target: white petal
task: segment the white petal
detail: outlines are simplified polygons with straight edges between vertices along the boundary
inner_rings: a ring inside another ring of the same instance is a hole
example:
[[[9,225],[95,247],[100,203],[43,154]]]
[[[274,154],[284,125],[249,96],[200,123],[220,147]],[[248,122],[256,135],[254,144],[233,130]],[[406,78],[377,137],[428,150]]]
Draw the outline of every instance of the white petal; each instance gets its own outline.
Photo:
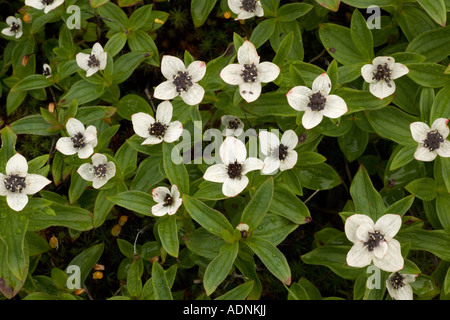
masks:
[[[25,5],[30,6],[34,8],[39,10],[44,9],[45,5],[39,0],[25,0]]]
[[[262,87],[261,86],[261,82],[257,81],[253,83],[245,83],[245,82],[239,85],[239,88],[241,96],[249,103],[255,101],[260,96]]]
[[[375,224],[375,229],[377,230],[386,237],[391,238],[393,238],[398,232],[401,226],[402,222],[401,216],[397,214],[386,214],[379,218]]]
[[[423,161],[427,162],[432,161],[436,158],[437,154],[437,150],[433,151],[431,151],[427,148],[423,147],[422,143],[421,145],[420,143],[414,154],[414,158],[417,160]]]
[[[28,196],[24,193],[16,193],[18,192],[13,193],[9,192],[7,196],[7,200],[8,206],[12,209],[16,211],[20,211],[27,205],[28,201]]]
[[[8,16],[5,21],[10,27],[13,23],[17,24],[19,20],[21,23],[21,20],[16,18],[15,16]]]
[[[173,80],[173,76],[177,75],[178,71],[185,71],[186,69],[184,62],[180,59],[174,56],[166,55],[165,54],[162,58],[161,65],[161,71],[165,78],[169,80]]]
[[[171,206],[169,206],[168,213],[170,215],[172,215],[176,213],[178,209],[181,205],[182,203],[182,199],[180,198],[175,200]]]
[[[296,151],[292,150],[289,150],[285,158],[280,164],[280,170],[283,171],[290,169],[292,169],[296,164],[298,159],[298,155]]]
[[[323,114],[321,112],[317,111],[313,111],[309,109],[307,109],[304,114],[302,118],[302,125],[303,125],[305,129],[310,129],[316,126],[321,122],[323,118]]]
[[[194,61],[189,65],[187,69],[191,77],[193,82],[197,82],[201,80],[204,76],[206,72],[206,63],[202,61]]]
[[[46,6],[44,10],[44,13],[48,13],[50,11],[54,9],[60,5],[65,1],[63,0],[55,0],[54,2],[49,5]]]
[[[269,156],[264,159],[264,165],[261,171],[262,174],[271,174],[273,173],[280,168],[280,160],[274,157],[270,156]]]
[[[448,136],[450,132],[450,128],[448,126],[449,119],[443,118],[437,118],[433,123],[431,127],[431,130],[438,130],[441,135],[442,135],[444,139]]]
[[[240,8],[242,4],[241,0],[228,0],[228,5],[231,10],[232,11],[237,14],[241,11],[243,10]]]
[[[172,185],[171,187],[170,194],[174,200],[176,200],[180,198],[180,193],[178,188],[177,185]]]
[[[91,55],[93,55],[98,59],[103,52],[104,52],[103,48],[99,42],[96,42],[93,46],[91,53]]]
[[[340,97],[336,95],[329,95],[328,97],[327,95],[325,106],[322,112],[326,116],[330,118],[338,118],[346,113],[348,110],[347,106],[344,100]]]
[[[176,87],[171,80],[169,80],[163,82],[156,87],[154,93],[154,97],[161,100],[170,100],[174,98],[180,94],[176,91]]]
[[[173,107],[170,101],[163,101],[158,105],[156,113],[156,121],[157,121],[165,125],[170,123],[170,122],[172,118],[173,111]]]
[[[304,86],[297,86],[293,88],[286,94],[286,95],[288,102],[289,105],[294,109],[298,111],[305,111],[310,100],[310,95],[312,94],[312,90]]]
[[[394,291],[391,294],[391,291],[389,291],[390,294],[393,299],[398,300],[413,300],[413,291],[411,286],[410,285],[406,285],[402,287],[401,287],[398,289],[397,290],[393,288]]]
[[[104,70],[106,68],[107,62],[107,52],[102,52],[98,58],[98,59],[100,63],[99,68],[100,70]]]
[[[347,218],[345,222],[345,233],[347,237],[351,242],[356,243],[354,242],[359,242],[359,240],[356,236],[356,231],[360,225],[364,223],[368,223],[372,225],[374,225],[373,220],[369,217],[366,215],[358,214],[354,214]]]
[[[17,32],[16,31],[16,36],[15,36],[17,39],[21,37],[23,33],[23,31],[21,30]]]
[[[203,87],[196,83],[192,83],[194,84],[185,92],[181,92],[180,95],[184,102],[189,105],[193,106],[194,105],[200,104],[203,99],[205,91]]]
[[[72,137],[79,133],[84,133],[85,131],[85,127],[83,123],[75,118],[71,118],[67,121],[66,128],[66,129],[70,137],[71,136]]]
[[[255,12],[250,12],[243,10],[238,14],[238,15],[235,20],[243,20],[251,18],[255,16]]]
[[[244,175],[249,172],[252,171],[257,170],[261,170],[264,166],[264,162],[261,160],[257,158],[253,157],[249,157],[243,162],[242,167],[242,174]]]
[[[391,57],[387,56],[381,56],[373,59],[372,63],[375,69],[376,69],[378,65],[382,65],[387,64],[390,69],[392,70],[392,67],[395,62],[395,59]]]
[[[208,167],[203,176],[204,180],[220,183],[226,182],[224,181],[229,178],[226,166],[223,164],[216,164],[209,167]]]
[[[164,140],[162,139],[164,138],[151,135],[145,140],[140,144],[143,145],[152,145],[160,143]]]
[[[294,130],[288,130],[286,131],[285,131],[281,138],[281,144],[282,144],[292,150],[293,149],[297,146],[298,142],[298,137]]]
[[[362,242],[356,242],[349,251],[346,258],[346,261],[349,266],[356,267],[360,267],[358,268],[364,267],[370,264],[373,258],[373,254],[367,250],[367,249],[363,244]]]
[[[409,69],[404,65],[400,63],[394,63],[392,66],[392,70],[391,79],[396,79],[408,73],[409,71]]]
[[[139,136],[143,138],[147,138],[151,136],[150,135],[149,130],[152,124],[155,123],[155,119],[151,116],[145,113],[141,112],[134,114],[131,117],[133,128],[135,133]]]
[[[364,222],[359,225],[356,230],[356,237],[359,241],[366,242],[369,238],[369,232],[372,233],[374,232],[374,226],[372,222]]]
[[[322,95],[326,96],[330,93],[332,84],[330,79],[327,73],[323,72],[325,73],[323,73],[317,77],[315,79],[312,84],[312,91],[316,92],[321,91]]]
[[[95,189],[99,189],[100,188],[108,182],[108,179],[105,177],[101,178],[97,177],[93,180],[93,186]]]
[[[90,145],[86,145],[86,146],[78,150],[78,157],[82,159],[86,159],[90,157],[94,152],[93,147]]]
[[[72,141],[70,137],[62,137],[60,138],[59,138],[56,145],[56,149],[60,152],[65,155],[72,155],[78,152],[78,150],[74,148],[73,142]]]
[[[6,176],[0,173],[0,196],[6,196],[7,194],[7,190],[4,183],[2,183],[6,177]]]
[[[421,143],[426,139],[428,134],[431,130],[428,125],[422,122],[414,122],[410,124],[410,129],[412,136],[412,137],[416,142]]]
[[[243,68],[240,64],[230,64],[223,68],[221,72],[220,71],[220,76],[224,82],[225,82],[232,85],[239,85],[244,82],[241,75]]]
[[[276,64],[269,62],[261,62],[257,67],[258,79],[260,82],[267,83],[273,81],[278,77],[280,73],[280,69]]]
[[[401,254],[401,247],[399,242],[395,239],[391,239],[391,240],[387,242],[388,246],[388,250],[383,258],[374,257],[373,261],[376,266],[385,271],[390,272],[394,272],[403,269],[404,264],[404,260]]]
[[[384,258],[387,253],[388,249],[388,245],[386,241],[380,241],[378,244],[378,246],[374,247],[372,252],[373,252],[375,258]]]
[[[25,193],[28,194],[34,194],[38,192],[44,188],[46,186],[52,182],[52,181],[41,175],[35,174],[28,174],[26,177],[26,183],[27,185],[25,189]]]
[[[81,52],[76,55],[76,60],[79,67],[84,70],[88,70],[90,68],[88,64],[89,59],[90,55]]]
[[[260,1],[256,1],[255,15],[259,17],[264,16],[264,11]]]
[[[280,139],[273,132],[267,131],[260,131],[259,133],[260,145],[261,152],[265,155],[269,155],[271,154],[273,150],[278,149],[278,148],[280,144]]]
[[[88,127],[84,132],[83,137],[84,135],[84,142],[94,148],[95,147],[96,147],[98,142],[97,137],[97,130],[95,126],[91,125],[92,126],[88,126]]]
[[[106,177],[108,180],[114,177],[116,173],[116,166],[114,162],[110,161],[105,165],[107,166]]]
[[[374,66],[371,64],[365,64],[361,69],[361,74],[365,81],[369,83],[375,82],[374,81]]]
[[[254,63],[252,64],[258,65],[260,61],[260,58],[255,47],[250,41],[246,40],[238,50],[238,61],[240,65],[250,64]]]
[[[158,203],[164,203],[167,194],[170,194],[170,192],[168,188],[166,187],[156,187],[158,188],[154,188],[152,191],[153,200]]]
[[[219,150],[220,158],[224,164],[234,163],[236,160],[239,164],[245,161],[247,154],[246,148],[243,142],[233,137],[227,137],[221,145]]]
[[[93,155],[91,159],[94,166],[98,166],[100,164],[106,164],[108,160],[107,161],[107,157],[103,154],[97,153]]]
[[[96,73],[99,69],[100,71],[99,67],[90,67],[88,70],[87,68],[86,77],[89,77]]]
[[[370,84],[369,89],[372,94],[377,97],[381,99],[385,99],[384,98],[389,96],[395,92],[396,85],[395,85],[394,81],[390,80],[388,84],[385,80],[381,80]]]
[[[89,181],[93,181],[95,178],[96,177],[94,173],[94,165],[93,165],[89,163],[84,163],[86,164],[82,164],[77,171],[78,173],[84,180]]]
[[[248,184],[249,180],[246,176],[241,176],[241,178],[239,179],[233,179],[227,178],[224,183],[222,187],[222,191],[225,196],[229,197],[233,197],[237,195],[245,189]]]
[[[17,153],[9,159],[6,165],[5,172],[6,170],[6,175],[16,174],[22,177],[26,177],[28,170],[28,164],[26,160],[23,156],[18,153]]]
[[[169,212],[169,208],[166,206],[164,206],[164,203],[159,203],[151,207],[151,213],[155,216],[163,216]]]
[[[450,157],[450,141],[446,140],[445,140],[438,149],[435,150],[439,156],[444,157]]]
[[[175,121],[170,123],[164,134],[164,136],[163,140],[166,142],[171,143],[179,139],[183,132],[183,127],[181,122],[179,121]]]
[[[16,34],[16,32],[10,30],[10,27],[8,27],[3,29],[2,29],[1,33],[7,36],[15,36]]]

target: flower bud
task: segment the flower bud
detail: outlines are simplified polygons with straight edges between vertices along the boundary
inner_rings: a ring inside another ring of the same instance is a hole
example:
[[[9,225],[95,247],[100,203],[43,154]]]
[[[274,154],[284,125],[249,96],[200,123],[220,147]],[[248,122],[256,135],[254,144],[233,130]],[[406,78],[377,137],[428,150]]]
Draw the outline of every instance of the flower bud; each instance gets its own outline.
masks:
[[[118,225],[119,224],[121,226],[123,226],[127,221],[128,217],[124,215],[122,215],[119,219]]]
[[[121,230],[121,226],[118,224],[117,224],[112,228],[111,233],[114,237],[116,237],[120,234]]]
[[[53,249],[58,249],[59,247],[59,243],[58,238],[53,235],[50,239],[49,242],[50,247]]]
[[[93,269],[96,271],[104,271],[105,269],[105,267],[104,266],[100,264],[96,264]]]
[[[97,271],[93,273],[93,279],[99,280],[103,278],[103,273],[99,271]]]

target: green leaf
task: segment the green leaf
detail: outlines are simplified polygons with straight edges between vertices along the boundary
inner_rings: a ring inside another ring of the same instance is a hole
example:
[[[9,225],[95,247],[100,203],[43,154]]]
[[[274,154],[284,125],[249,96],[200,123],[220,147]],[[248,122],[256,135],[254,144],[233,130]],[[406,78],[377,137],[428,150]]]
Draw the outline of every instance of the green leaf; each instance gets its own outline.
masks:
[[[386,209],[383,215],[389,213],[394,214],[398,214],[402,216],[407,212],[413,203],[415,198],[415,196],[414,195],[410,195],[394,203]]]
[[[342,98],[346,102],[348,110],[347,114],[354,113],[359,111],[368,110],[375,110],[383,108],[390,104],[393,101],[394,97],[387,97],[381,100],[372,95],[365,91],[358,90],[346,87],[338,88],[334,93]]]
[[[191,5],[191,13],[192,19],[194,23],[194,27],[197,28],[203,25],[211,11],[212,11],[217,1],[218,0],[203,1],[205,0],[192,0]]]
[[[177,185],[178,188],[181,194],[189,194],[189,176],[185,166],[181,159],[181,163],[174,163],[174,157],[179,155],[179,151],[178,146],[172,143],[165,143],[164,141],[163,146],[163,162],[164,170],[168,178],[172,185]],[[176,155],[173,154],[176,153]]]
[[[131,29],[135,30],[139,29],[143,27],[150,22],[153,22],[152,17],[152,10],[153,6],[154,5],[150,4],[149,5],[145,5],[141,7],[133,12],[129,19],[129,24]]]
[[[74,170],[71,175],[71,183],[69,189],[68,195],[69,197],[69,201],[71,204],[75,203],[78,199],[83,193],[88,185],[88,182],[85,180]]]
[[[247,205],[242,213],[241,219],[241,223],[244,223],[248,225],[251,231],[255,230],[258,226],[271,205],[273,195],[274,191],[274,182],[272,177],[270,177],[261,185],[255,193],[251,200]]]
[[[117,113],[122,117],[126,119],[131,121],[131,116],[136,113],[141,112],[146,113],[152,116],[154,115],[151,107],[145,99],[135,94],[129,94],[122,97],[119,102],[117,106]]]
[[[438,62],[444,59],[450,55],[450,26],[447,27],[435,29],[422,33],[412,40],[406,49],[406,52],[412,52],[423,55],[427,57],[427,62],[433,63]]]
[[[405,65],[408,67],[409,71],[408,75],[413,81],[422,86],[436,88],[444,86],[450,83],[450,75],[444,74],[446,67],[438,64],[430,63],[412,63]]]
[[[162,181],[164,177],[159,170],[162,159],[161,157],[153,156],[145,159],[141,162],[134,178],[130,186],[130,189],[139,191],[148,192],[152,186]]]
[[[409,42],[411,41],[416,37],[422,33],[435,29],[437,26],[435,22],[431,19],[429,15],[425,12],[418,6],[404,6],[401,11],[397,15],[397,19],[398,23]]]
[[[151,208],[155,203],[151,194],[146,193],[141,191],[137,191],[125,191],[118,194],[112,195],[107,197],[108,200],[117,205],[136,212],[147,216],[151,216]]]
[[[222,231],[225,230],[231,235],[234,233],[234,229],[232,226],[222,213],[209,207],[203,203],[185,194],[183,197],[183,204],[191,217],[203,227],[211,233],[219,237],[222,237]]]
[[[448,194],[441,194],[437,195],[436,200],[436,209],[437,215],[441,224],[448,234],[450,234],[450,216],[448,211],[450,204],[450,194],[446,193]]]
[[[412,194],[425,201],[430,201],[436,198],[437,194],[437,185],[435,181],[433,179],[429,178],[419,178],[421,179],[416,179],[412,181],[407,185],[405,187],[406,190]]]
[[[255,48],[259,48],[262,45],[271,37],[274,32],[275,28],[277,24],[277,20],[273,18],[272,18],[261,21],[256,27],[255,27],[249,40],[255,47]]]
[[[30,75],[16,83],[11,89],[11,92],[22,91],[26,91],[36,89],[45,88],[51,86],[53,83],[50,79],[43,75],[37,74],[32,74],[34,75]]]
[[[132,298],[135,298],[140,296],[142,291],[142,282],[141,278],[144,270],[143,261],[140,257],[139,259],[134,260],[128,270],[127,275],[127,287],[129,294]]]
[[[90,4],[92,8],[97,8],[109,2],[111,0],[90,0]]]
[[[320,4],[323,7],[334,12],[337,12],[339,8],[340,2],[340,0],[316,0],[316,2]]]
[[[149,53],[145,52],[129,52],[122,55],[114,62],[113,81],[114,84],[119,84],[123,82],[128,79],[141,62],[148,57],[149,57]],[[151,54],[155,54],[152,51]]]
[[[228,198],[228,197],[223,194],[222,188],[223,184],[207,181],[203,181],[199,186],[198,190],[195,192],[194,197],[198,199],[205,200],[220,200]]]
[[[5,172],[5,169],[7,161],[16,153],[15,148],[16,143],[17,139],[17,135],[13,132],[9,126],[6,126],[0,130],[2,143],[1,142],[0,155],[0,172]]]
[[[395,170],[409,163],[414,160],[414,154],[417,148],[417,145],[413,144],[409,145],[403,146],[398,150],[398,152],[392,154],[392,156],[394,156],[390,165],[390,170]]]
[[[291,49],[293,43],[294,37],[294,33],[290,32],[282,41],[274,58],[272,62],[280,67],[283,65]]]
[[[285,93],[270,92],[261,95],[256,101],[242,105],[243,109],[248,112],[256,116],[263,116],[270,115],[277,116],[292,117],[296,116],[299,112],[291,107],[287,102]]]
[[[360,12],[360,11],[356,9],[353,11],[350,30],[351,36],[353,43],[365,59],[372,60],[374,57],[373,44],[373,40],[372,33],[368,27],[366,20]]]
[[[99,98],[103,94],[105,89],[103,85],[94,85],[84,80],[80,80],[73,84],[70,88],[68,92],[67,92],[61,97],[60,102],[63,104],[69,104],[75,99],[77,100],[79,105],[86,104],[84,103],[90,102]]]
[[[311,221],[310,213],[306,205],[294,194],[288,190],[288,189],[277,184],[275,187],[273,198],[269,211],[274,213],[287,219],[297,224],[303,224]]]
[[[7,255],[7,248],[4,242],[0,241],[0,279],[3,281],[0,281],[0,291],[7,299],[11,299],[18,294],[21,290],[24,284],[25,280],[21,281],[15,277],[8,267],[7,260],[8,260]]]
[[[297,167],[302,185],[307,188],[313,190],[324,190],[333,188],[341,183],[341,178],[333,168],[329,165],[325,163],[321,163],[319,164],[313,165],[307,168]]]
[[[446,6],[444,0],[418,0],[418,3],[422,6],[432,19],[442,26],[445,27],[446,23]]]
[[[115,56],[122,50],[125,45],[127,41],[127,35],[123,32],[117,32],[111,37],[105,45],[104,50],[104,51],[108,53],[108,56],[114,57]]]
[[[94,212],[93,223],[95,228],[97,228],[103,224],[107,216],[115,204],[107,199],[110,196],[116,195],[126,190],[126,187],[124,183],[117,183],[116,187],[105,189],[101,189],[97,196],[95,200],[94,208]]]
[[[157,47],[150,35],[142,30],[138,30],[134,31],[130,31],[128,34],[128,45],[131,50],[135,54],[139,53],[143,53],[145,61],[150,64],[154,66],[159,66],[159,56]]]
[[[83,285],[90,273],[93,268],[100,258],[103,252],[105,244],[101,243],[84,250],[74,258],[71,261],[67,266],[66,273],[71,274],[67,272],[67,268],[71,266],[78,266],[80,269],[80,284]]]
[[[291,283],[291,271],[288,263],[285,257],[276,247],[266,240],[261,238],[253,237],[246,242],[246,243],[256,255],[260,258],[263,263],[272,274],[285,284],[290,285]]]
[[[128,18],[124,11],[113,3],[109,2],[104,4],[97,8],[98,12],[100,16],[108,18],[112,20],[102,20],[107,26],[113,30],[118,31],[123,31],[123,27],[124,28],[128,27]]]
[[[244,283],[216,298],[215,300],[245,300],[248,296],[253,288],[254,284],[253,280]]]
[[[411,242],[411,250],[424,250],[434,254],[441,259],[448,261],[450,261],[450,239],[449,235],[446,231],[442,230],[425,230],[414,227],[410,227],[401,229],[395,237],[399,241],[402,243]]]
[[[184,235],[183,238],[187,248],[194,253],[198,255],[209,259],[210,260],[214,259],[219,253],[220,249],[225,242],[220,238],[212,234],[205,229],[201,227]]]
[[[447,86],[443,88],[437,93],[432,106],[431,108],[431,112],[430,119],[431,123],[435,121],[436,119],[441,118],[450,118],[450,110],[448,107],[450,104],[450,85],[447,85]]]
[[[339,146],[345,157],[349,162],[352,162],[360,157],[364,152],[367,146],[369,140],[369,136],[368,132],[362,130],[354,123],[351,128],[348,132],[343,135],[338,137]]]
[[[366,58],[360,54],[358,48],[354,44],[352,38],[350,29],[345,27],[330,23],[326,23],[319,25],[319,36],[325,48],[331,56],[339,62],[344,65],[353,64],[361,62],[365,62],[370,63],[370,59]]]
[[[238,254],[239,248],[239,242],[234,242],[230,244],[226,242],[221,248],[218,256],[213,259],[208,265],[205,271],[203,280],[205,291],[208,296],[212,294],[216,289],[224,280],[227,276],[231,269]]]
[[[378,220],[385,211],[386,207],[381,196],[378,192],[373,186],[367,171],[364,166],[360,166],[359,170],[354,177],[352,183],[350,187],[350,193],[352,197],[353,201],[355,205],[356,212],[360,214],[364,214],[370,217],[374,222]]]
[[[163,268],[162,267],[158,262],[154,261],[152,265],[152,283],[156,300],[173,300],[172,294]]]
[[[293,32],[295,41],[294,41],[287,57],[287,59],[292,60],[302,61],[304,57],[304,50],[303,45],[302,34],[298,23],[284,22],[278,21],[275,26],[275,29],[269,39],[272,47],[275,52],[277,53],[281,43],[284,39],[289,33]]]
[[[49,131],[51,127],[43,118],[41,115],[31,115],[19,119],[12,123],[9,127],[17,134],[31,134],[35,135],[48,136],[53,134]]]
[[[12,92],[10,91],[7,96],[6,106],[7,114],[8,115],[9,115],[15,111],[21,104],[25,98],[27,94],[27,91],[20,91]]]
[[[313,5],[312,5],[305,3],[289,3],[291,4],[286,4],[280,7],[277,11],[277,17],[279,21],[286,22],[291,22],[306,14],[312,9],[313,9]]]
[[[367,8],[372,5],[374,5],[373,1],[371,0],[343,0],[341,1],[351,6],[359,8]],[[398,5],[397,0],[377,0],[376,5],[381,7],[382,6]]]
[[[163,247],[170,255],[177,258],[179,253],[179,248],[178,231],[176,217],[175,215],[172,215],[159,220],[157,226],[157,230]]]

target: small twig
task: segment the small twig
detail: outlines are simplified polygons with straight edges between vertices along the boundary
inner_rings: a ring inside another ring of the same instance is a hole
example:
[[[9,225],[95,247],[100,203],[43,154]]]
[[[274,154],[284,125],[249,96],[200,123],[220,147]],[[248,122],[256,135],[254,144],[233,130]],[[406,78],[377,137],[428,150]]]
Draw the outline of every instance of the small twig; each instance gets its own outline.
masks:
[[[311,196],[304,201],[305,204],[315,196],[320,190],[316,190]]]
[[[149,226],[149,225],[146,226],[142,228],[143,229],[138,230],[138,232],[135,239],[134,244],[134,254],[137,255],[137,242],[139,235],[145,231]]]
[[[314,57],[309,61],[307,62],[310,63],[311,63],[319,59],[322,55],[326,53],[326,49],[323,49],[318,55]]]
[[[94,300],[86,286],[84,284],[83,289],[85,290],[86,294],[87,295],[89,300]]]

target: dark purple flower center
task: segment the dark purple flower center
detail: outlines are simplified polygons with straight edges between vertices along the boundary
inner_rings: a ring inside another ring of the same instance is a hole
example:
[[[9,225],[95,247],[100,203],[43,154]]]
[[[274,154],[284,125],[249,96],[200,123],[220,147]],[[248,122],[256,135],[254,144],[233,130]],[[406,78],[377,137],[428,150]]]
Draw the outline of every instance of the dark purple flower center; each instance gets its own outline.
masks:
[[[228,129],[234,130],[238,129],[240,121],[236,118],[234,120],[230,120],[228,123]]]
[[[179,93],[188,91],[189,87],[193,85],[192,79],[192,75],[191,77],[188,72],[178,71],[178,72],[173,78],[173,83],[176,87],[176,91]]]
[[[280,144],[278,148],[278,156],[280,161],[286,160],[285,159],[288,153],[288,147],[282,144]]]
[[[392,86],[390,82],[392,74],[392,70],[389,67],[387,63],[383,63],[385,64],[379,64],[376,69],[377,70],[374,70],[372,79],[378,81],[384,81],[387,83],[388,87],[391,87]]]
[[[165,207],[170,206],[172,205],[174,201],[173,197],[169,194],[166,194],[164,201],[164,202],[163,206]]]
[[[251,64],[244,64],[244,70],[242,70],[241,75],[242,79],[247,83],[253,83],[257,80],[258,74],[257,68],[255,64],[253,63]]]
[[[164,125],[160,122],[155,122],[150,126],[149,131],[150,135],[156,136],[156,137],[160,138],[164,137],[165,131],[167,130],[168,126],[166,125]]]
[[[427,137],[423,142],[425,148],[427,148],[431,151],[433,151],[440,148],[441,144],[444,142],[444,138],[443,137],[439,132],[438,130],[434,130],[429,132],[428,131]]]
[[[307,106],[313,111],[320,111],[324,109],[325,107],[326,101],[326,97],[323,96],[321,92],[317,92],[309,96],[309,102]]]
[[[254,12],[256,9],[256,0],[242,0],[240,8],[248,12]]]
[[[76,149],[80,149],[85,147],[86,145],[84,138],[84,135],[80,132],[71,137],[71,139],[73,143],[74,148]]]
[[[25,190],[26,186],[25,177],[22,177],[16,174],[12,174],[5,178],[4,177],[4,182],[5,188],[11,192],[15,193],[16,192],[21,193],[24,188]]]
[[[369,251],[373,251],[374,248],[378,247],[380,242],[384,240],[384,235],[383,235],[377,230],[373,232],[369,232],[369,238],[365,243],[364,241],[364,246],[368,246],[367,247]]]
[[[15,23],[16,22],[12,22],[11,26],[10,27],[10,31],[17,32],[19,31],[20,27],[20,25]]]
[[[232,179],[240,179],[242,172],[242,164],[236,161],[233,163],[228,164],[227,169],[228,176]]]
[[[405,284],[403,280],[404,280],[404,278],[400,273],[396,272],[391,276],[389,280],[394,289],[398,289],[404,286]]]
[[[105,164],[99,164],[98,166],[94,166],[94,175],[100,178],[104,178],[106,175],[107,169],[107,165]]]
[[[88,67],[90,68],[94,67],[98,67],[100,66],[100,62],[95,55],[91,54],[89,57],[88,62]]]

